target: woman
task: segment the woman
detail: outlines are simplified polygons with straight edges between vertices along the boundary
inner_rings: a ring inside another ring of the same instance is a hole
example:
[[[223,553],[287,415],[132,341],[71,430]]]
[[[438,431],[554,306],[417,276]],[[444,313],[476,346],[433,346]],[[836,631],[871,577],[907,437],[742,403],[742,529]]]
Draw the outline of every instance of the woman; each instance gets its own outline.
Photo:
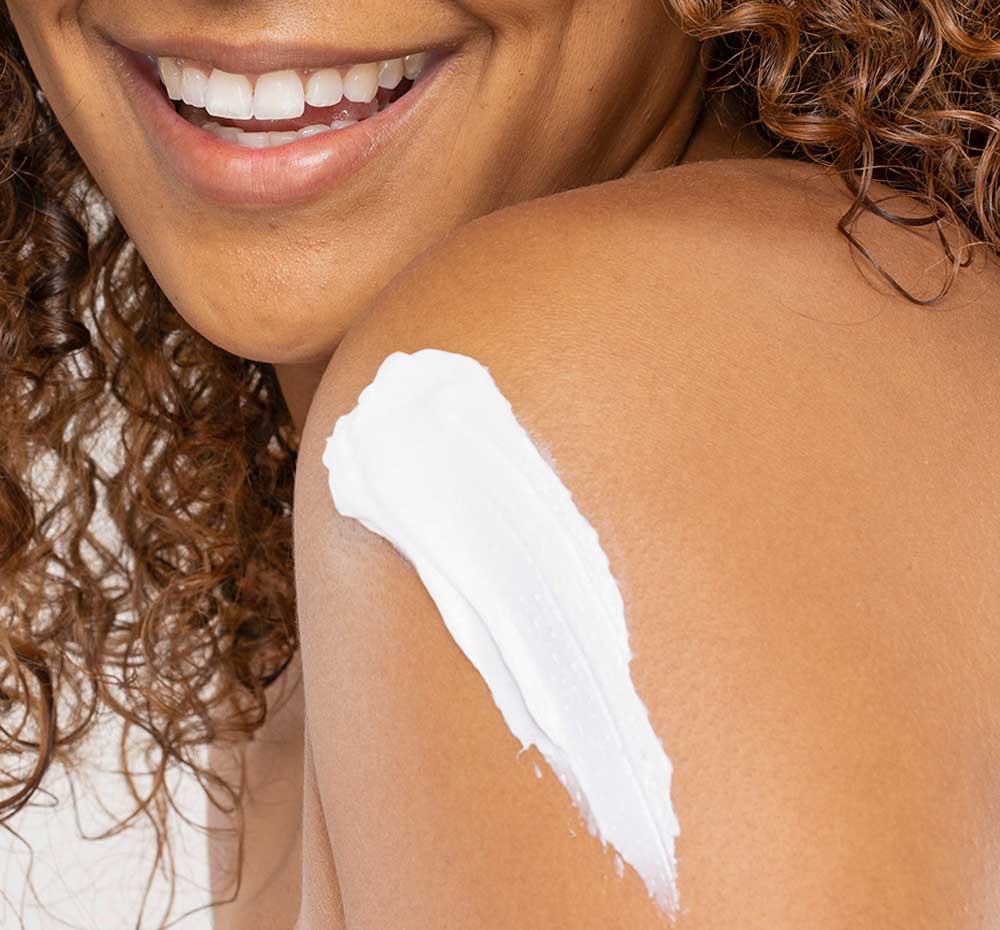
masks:
[[[212,799],[210,822],[245,829],[240,849],[217,840],[212,867],[216,928],[656,928],[988,927],[1000,920],[1000,665],[998,341],[1000,337],[1000,36],[990,0],[832,3],[749,0],[508,0],[392,3],[130,3],[125,0],[8,0],[3,53],[3,513],[5,813],[16,813],[85,735],[95,708],[109,705],[145,738],[154,787],[136,792],[137,809],[166,824],[170,767],[195,769]],[[390,355],[432,347],[482,364],[598,534],[625,603],[634,685],[674,766],[679,909],[665,914],[634,863],[585,829],[580,808],[534,747],[522,753],[481,672],[457,647],[412,563],[332,503],[322,445]]]

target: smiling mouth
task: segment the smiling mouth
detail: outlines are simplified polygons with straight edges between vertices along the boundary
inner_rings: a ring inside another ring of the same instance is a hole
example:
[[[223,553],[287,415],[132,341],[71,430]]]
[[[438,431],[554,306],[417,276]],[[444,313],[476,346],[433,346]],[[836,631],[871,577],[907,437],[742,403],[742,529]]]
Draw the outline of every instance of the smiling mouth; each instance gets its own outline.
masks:
[[[351,178],[391,149],[405,152],[419,125],[426,136],[427,122],[445,96],[442,90],[460,73],[461,59],[453,42],[407,52],[404,46],[382,52],[348,52],[311,45],[308,41],[284,44],[253,42],[237,46],[198,36],[130,37],[128,45],[107,34],[108,56],[146,137],[153,166],[171,186],[178,184],[198,197],[231,207],[252,209],[292,205],[316,199],[348,183]]]
[[[426,52],[418,52],[398,58],[331,67],[280,70],[255,75],[226,72],[207,63],[184,58],[146,56],[159,77],[161,86],[176,111],[189,123],[227,142],[247,148],[260,149],[280,147],[316,135],[342,130],[368,119],[407,94],[426,69],[430,55]]]

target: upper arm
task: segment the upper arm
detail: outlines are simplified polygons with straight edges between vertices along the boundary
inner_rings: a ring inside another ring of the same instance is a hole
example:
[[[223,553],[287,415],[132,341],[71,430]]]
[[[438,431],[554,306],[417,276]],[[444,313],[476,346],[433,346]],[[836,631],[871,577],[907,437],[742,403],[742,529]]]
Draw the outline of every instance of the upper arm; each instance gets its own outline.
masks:
[[[885,465],[890,449],[905,460],[921,446],[894,428],[893,403],[863,394],[843,396],[850,352],[809,347],[801,317],[788,317],[761,328],[762,307],[729,314],[677,251],[676,288],[622,288],[629,270],[599,250],[583,261],[589,243],[543,218],[527,237],[514,219],[499,218],[471,226],[399,279],[349,334],[327,371],[304,434],[296,493],[296,557],[308,725],[349,928],[647,928],[665,924],[633,869],[617,878],[613,852],[589,834],[570,798],[533,749],[522,755],[479,674],[454,643],[412,565],[385,540],[334,510],[321,460],[324,441],[390,353],[432,347],[468,355],[483,363],[600,538],[626,607],[635,687],[674,766],[673,804],[679,819],[680,926],[693,930],[957,927],[986,894],[986,862],[997,863],[979,769],[956,770],[953,761],[982,746],[982,719],[970,720],[964,700],[978,681],[958,685],[940,670],[940,613],[954,607],[929,575],[941,541],[908,520],[922,497],[934,494],[933,476]],[[539,229],[558,241],[551,249],[538,248]]]

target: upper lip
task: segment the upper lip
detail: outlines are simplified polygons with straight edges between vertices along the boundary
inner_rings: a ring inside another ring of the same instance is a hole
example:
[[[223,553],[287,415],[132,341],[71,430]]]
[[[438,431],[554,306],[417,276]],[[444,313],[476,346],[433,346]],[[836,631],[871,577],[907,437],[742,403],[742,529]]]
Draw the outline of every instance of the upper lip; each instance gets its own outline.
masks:
[[[175,36],[107,36],[112,42],[134,52],[155,57],[174,57],[203,62],[221,70],[233,73],[258,74],[289,69],[306,69],[387,60],[430,49],[408,47],[334,47],[312,43],[307,40],[278,42],[265,36],[239,43],[226,42],[208,37],[188,34]]]

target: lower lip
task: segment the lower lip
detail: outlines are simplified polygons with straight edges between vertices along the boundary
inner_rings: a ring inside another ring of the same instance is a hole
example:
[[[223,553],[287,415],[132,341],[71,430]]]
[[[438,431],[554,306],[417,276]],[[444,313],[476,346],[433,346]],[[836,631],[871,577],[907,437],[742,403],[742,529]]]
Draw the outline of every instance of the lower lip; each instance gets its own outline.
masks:
[[[266,149],[250,149],[222,139],[191,124],[174,110],[147,57],[114,43],[128,92],[136,102],[154,149],[167,171],[203,198],[233,206],[284,205],[313,199],[339,184],[387,150],[403,146],[429,96],[427,92],[448,56],[437,58],[428,63],[420,77],[405,94],[378,113],[351,126],[300,139],[285,145]]]

